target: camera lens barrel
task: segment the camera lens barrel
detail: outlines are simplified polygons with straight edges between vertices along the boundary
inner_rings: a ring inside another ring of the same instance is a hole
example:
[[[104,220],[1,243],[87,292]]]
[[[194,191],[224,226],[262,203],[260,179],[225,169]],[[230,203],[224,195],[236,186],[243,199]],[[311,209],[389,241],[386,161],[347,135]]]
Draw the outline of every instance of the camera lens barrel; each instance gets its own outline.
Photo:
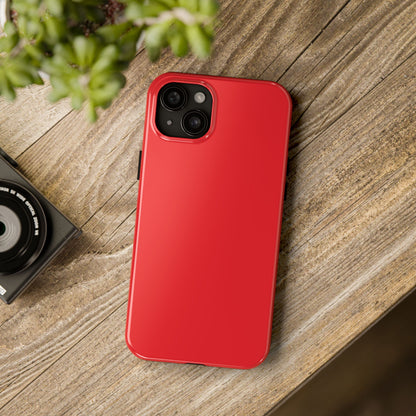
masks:
[[[181,110],[179,109],[183,108],[187,101],[187,94],[185,89],[181,86],[174,84],[176,85],[170,85],[165,88],[161,95],[161,103],[167,110],[174,111]]]
[[[204,112],[197,110],[192,110],[185,114],[182,120],[182,127],[184,131],[190,135],[194,135],[195,136],[200,135],[206,132],[209,125],[209,121],[207,116]]]
[[[47,235],[47,223],[44,211],[41,205],[37,199],[32,193],[22,186],[10,181],[0,180],[0,275],[9,275],[25,269],[38,258],[44,246]]]

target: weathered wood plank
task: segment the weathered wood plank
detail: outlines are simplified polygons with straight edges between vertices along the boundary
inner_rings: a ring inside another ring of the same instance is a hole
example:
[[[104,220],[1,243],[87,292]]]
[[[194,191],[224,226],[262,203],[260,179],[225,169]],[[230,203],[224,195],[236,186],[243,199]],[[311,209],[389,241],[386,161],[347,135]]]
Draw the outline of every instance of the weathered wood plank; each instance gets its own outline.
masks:
[[[399,16],[415,9],[407,2],[399,14],[380,2],[375,10],[369,3],[350,19],[350,12],[362,6],[352,1],[341,10],[342,5],[315,21],[316,30],[297,44],[297,52],[286,66],[274,62],[285,46],[263,43],[253,54],[258,57],[258,72],[250,76],[283,76],[289,86],[301,85],[307,74],[308,62],[317,62],[313,71],[328,88],[310,88],[307,81],[299,92],[298,106],[309,105],[301,119],[319,120],[322,103],[333,103],[344,80],[358,83],[347,104],[339,103],[329,124],[310,123],[301,130],[305,138],[314,135],[312,140],[292,154],[282,235],[282,247],[272,348],[269,358],[256,370],[240,371],[149,363],[135,359],[126,349],[123,337],[136,193],[136,166],[143,119],[145,87],[155,75],[168,69],[212,73],[226,72],[229,68],[247,77],[256,69],[247,62],[247,50],[234,51],[239,46],[225,40],[255,36],[242,25],[249,17],[248,9],[231,19],[239,5],[229,3],[223,12],[227,23],[220,32],[218,53],[212,61],[197,63],[192,57],[178,62],[165,53],[159,67],[149,65],[143,57],[138,57],[129,72],[130,83],[113,108],[94,126],[87,125],[82,115],[72,113],[34,144],[19,160],[30,178],[68,215],[85,225],[83,236],[52,265],[27,294],[9,308],[1,305],[0,384],[0,414],[139,414],[262,414],[314,372],[415,285],[415,190],[416,119],[414,102],[416,58],[410,44],[400,45]],[[279,25],[260,26],[276,20],[268,17],[289,16],[285,5],[270,8],[271,2],[251,2],[251,17],[261,40],[289,30],[292,19],[281,17]],[[397,40],[390,44],[392,56],[382,70],[384,80],[363,79],[364,70],[354,66],[357,59],[372,69],[381,57],[359,46],[367,31],[373,34],[364,42],[382,46],[389,42],[386,30]],[[313,48],[322,48],[321,38],[332,48],[327,57],[313,55]],[[349,60],[345,52],[358,47],[356,58],[343,65],[337,63]],[[389,16],[382,30],[371,30],[384,14]],[[354,22],[361,29],[350,37]],[[358,80],[351,76],[351,67],[361,76]],[[295,42],[298,33],[292,32],[290,42]]]
[[[356,109],[351,112],[355,118],[338,128],[342,129],[342,137],[328,141],[328,134],[334,132],[333,127],[317,138],[319,145],[314,146],[313,142],[292,161],[288,178],[288,188],[287,192],[290,196],[286,211],[288,215],[295,210],[299,210],[299,216],[284,219],[282,249],[291,250],[306,244],[317,231],[333,221],[338,221],[339,214],[350,207],[345,205],[343,197],[350,196],[351,203],[374,191],[374,187],[385,182],[393,172],[405,164],[410,159],[414,157],[416,146],[415,138],[413,133],[406,135],[398,131],[394,137],[391,133],[404,124],[402,111],[409,108],[409,103],[415,102],[410,90],[404,90],[402,96],[396,98],[386,118],[386,113],[378,113],[378,108],[385,100],[381,93],[369,106],[367,124],[356,123],[360,116]],[[310,178],[305,185],[309,192],[298,193],[298,176]],[[363,163],[364,168],[358,169],[352,166],[344,167],[344,163],[351,158],[355,158]],[[383,123],[383,128],[378,137],[374,137],[373,118],[378,118],[378,122]],[[399,88],[407,77],[413,82],[413,72],[411,69],[402,75],[404,79],[400,80],[395,87]],[[296,222],[296,233],[292,233],[293,229],[292,221]],[[290,238],[285,238],[286,233],[291,234]],[[314,198],[307,197],[314,192]],[[413,120],[404,120],[411,124]],[[399,74],[403,68],[398,68]],[[320,153],[315,153],[318,147]],[[415,55],[409,61],[414,59]]]
[[[416,3],[412,0],[396,2],[352,0],[333,20],[322,34],[279,80],[284,85],[289,89],[296,102],[293,114],[293,125],[290,147],[290,157],[298,153],[334,122],[341,115],[347,111],[416,50],[416,32],[413,27],[416,16]],[[276,64],[270,66],[264,75],[270,77],[275,69]]]
[[[278,0],[265,1],[255,0],[254,1],[234,3],[233,7],[229,7],[223,12],[221,31],[225,36],[219,37],[213,57],[206,65],[201,68],[203,73],[214,68],[217,75],[234,76],[252,78],[277,79],[322,31],[344,6],[349,0],[338,0],[324,3],[319,1],[311,2],[307,0],[292,0],[283,2]],[[275,65],[273,74],[264,74],[271,64]]]
[[[39,86],[35,85],[22,89],[18,89],[17,99],[11,103],[0,96],[0,147],[7,148],[7,152],[13,157],[17,157],[71,111],[68,100],[64,100],[58,103],[52,104],[48,102],[47,96],[50,92],[50,87],[47,82],[45,85]]]

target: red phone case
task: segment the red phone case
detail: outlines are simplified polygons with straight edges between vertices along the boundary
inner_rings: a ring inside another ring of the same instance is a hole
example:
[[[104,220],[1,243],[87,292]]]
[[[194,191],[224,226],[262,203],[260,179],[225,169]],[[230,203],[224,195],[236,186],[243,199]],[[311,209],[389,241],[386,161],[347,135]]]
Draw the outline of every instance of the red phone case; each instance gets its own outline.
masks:
[[[143,359],[246,369],[259,365],[267,356],[270,344],[274,297],[291,115],[291,99],[285,89],[275,82],[172,73],[159,76],[151,85],[148,94],[135,235],[126,332],[127,344],[133,353]],[[213,107],[211,127],[204,137],[197,139],[169,138],[158,132],[155,121],[158,92],[168,82],[202,84],[212,93]]]

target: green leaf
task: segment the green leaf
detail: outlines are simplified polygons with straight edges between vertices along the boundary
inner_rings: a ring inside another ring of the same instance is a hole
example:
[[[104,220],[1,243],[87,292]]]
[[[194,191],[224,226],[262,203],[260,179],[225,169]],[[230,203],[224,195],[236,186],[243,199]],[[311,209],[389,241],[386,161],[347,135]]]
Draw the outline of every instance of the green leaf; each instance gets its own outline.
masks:
[[[12,36],[17,33],[16,27],[15,26],[11,21],[7,21],[4,26],[4,33],[8,36]]]
[[[129,2],[129,3],[125,11],[126,18],[133,21],[140,18],[143,18],[143,5],[135,2]]]
[[[49,11],[53,14],[57,16],[61,16],[63,13],[63,2],[60,0],[45,0],[46,6]]]
[[[154,61],[158,59],[160,55],[162,48],[166,47],[167,41],[167,32],[170,25],[171,21],[161,23],[148,27],[145,31],[145,45],[151,60]]]
[[[210,55],[211,49],[211,39],[203,29],[201,26],[194,24],[196,25],[186,26],[186,32],[189,43],[194,54],[201,58],[206,58]]]
[[[4,30],[7,36],[0,37],[0,52],[5,52],[10,53],[14,47],[18,44],[19,40],[19,37],[15,29],[14,25],[10,22],[6,22]]]
[[[77,36],[74,40],[73,45],[77,60],[77,62],[80,66],[84,68],[90,66],[94,60],[97,50],[97,42],[95,38],[91,37]]]
[[[217,14],[219,7],[218,1],[214,0],[199,0],[199,10],[201,14],[203,14],[207,16],[214,16]]]
[[[192,12],[197,12],[198,10],[198,0],[179,0],[179,6],[183,7],[187,9]]]
[[[62,92],[55,90],[53,90],[49,93],[48,98],[50,102],[56,102],[61,99],[67,97],[67,94],[62,93]]]
[[[29,71],[30,70],[32,77],[32,82],[35,84],[39,85],[43,85],[44,83],[38,72],[38,70],[33,67],[28,67]]]
[[[58,57],[62,59],[67,63],[72,63],[70,64],[76,63],[77,59],[75,55],[74,50],[69,44],[60,43],[59,42],[54,49],[54,58]]]
[[[165,11],[170,9],[161,3],[153,1],[148,4],[145,3],[142,8],[142,14],[144,14],[140,17],[156,17],[160,15],[160,14]]]
[[[69,95],[69,87],[67,83],[60,77],[52,76],[50,79],[51,84],[53,88],[53,90],[54,96],[58,96],[65,97]]]
[[[75,91],[71,93],[71,104],[74,109],[79,109],[81,108],[84,101],[84,95],[79,91]]]
[[[183,32],[179,31],[175,31],[174,33],[170,34],[169,33],[168,40],[169,44],[173,52],[176,56],[181,57],[185,56],[188,52],[188,43],[186,38]]]
[[[123,86],[118,79],[114,79],[107,83],[103,88],[95,90],[91,92],[91,100],[98,106],[107,106],[117,95],[120,90]]]
[[[41,38],[44,32],[44,28],[39,20],[28,20],[27,22],[27,26],[26,26],[28,37],[30,37],[37,38],[35,37]]]
[[[159,0],[159,3],[163,3],[167,8],[171,8],[178,7],[178,1],[176,0]]]
[[[99,28],[96,32],[99,35],[103,37],[105,41],[109,43],[113,43],[120,39],[132,26],[131,22],[125,22],[125,23],[114,25],[106,25]]]
[[[13,8],[17,13],[17,25],[7,21],[4,30],[8,34],[0,39],[0,93],[11,100],[15,95],[15,87],[21,87],[33,83],[42,83],[38,70],[46,72],[50,77],[52,88],[49,98],[54,101],[70,96],[74,108],[80,108],[84,100],[88,102],[88,116],[92,121],[97,118],[96,107],[107,107],[125,84],[125,78],[120,71],[126,68],[136,54],[136,44],[144,30],[145,46],[152,61],[156,60],[164,48],[169,46],[177,57],[187,55],[189,46],[197,56],[206,57],[210,52],[212,36],[213,19],[206,18],[215,16],[218,10],[218,0],[119,0],[127,6],[120,17],[128,19],[122,23],[102,25],[105,17],[102,5],[104,0],[12,0]],[[148,23],[165,12],[180,7],[184,8],[183,13],[194,15],[196,20],[204,24],[188,26],[175,18],[155,24]],[[145,24],[141,24],[141,19],[151,18]]]
[[[0,38],[0,52],[3,52],[10,53],[17,44],[18,42],[18,38],[17,36],[13,36],[11,37],[8,36]]]
[[[52,43],[52,44],[57,42],[62,38],[64,37],[66,28],[65,27],[62,21],[54,17],[48,17],[44,21],[48,38],[48,43]]]
[[[148,55],[149,59],[153,62],[157,61],[159,59],[161,52],[161,48],[157,47],[152,47],[154,46],[147,45],[146,48]]]
[[[0,70],[0,94],[4,96],[7,99],[11,101],[15,99],[16,95],[13,87],[10,82],[7,78],[4,72]]]
[[[8,69],[7,67],[6,74],[7,78],[11,81],[12,85],[16,87],[23,87],[28,85],[32,83],[33,79],[29,73],[23,69],[19,68],[15,65],[11,66],[10,65]]]
[[[109,69],[113,69],[118,58],[118,51],[116,45],[109,45],[104,48],[96,62],[92,65],[91,72],[96,72],[98,73]]]
[[[117,46],[119,51],[119,59],[125,63],[129,63],[136,55],[136,46],[139,38],[143,30],[143,27],[133,27],[117,42]]]
[[[24,48],[27,53],[34,61],[32,61],[32,64],[35,64],[36,61],[36,66],[38,66],[40,61],[43,59],[44,59],[44,55],[39,47],[31,44],[26,44]]]
[[[97,113],[94,104],[91,102],[90,102],[87,109],[87,113],[89,121],[93,123],[94,122],[97,120]]]

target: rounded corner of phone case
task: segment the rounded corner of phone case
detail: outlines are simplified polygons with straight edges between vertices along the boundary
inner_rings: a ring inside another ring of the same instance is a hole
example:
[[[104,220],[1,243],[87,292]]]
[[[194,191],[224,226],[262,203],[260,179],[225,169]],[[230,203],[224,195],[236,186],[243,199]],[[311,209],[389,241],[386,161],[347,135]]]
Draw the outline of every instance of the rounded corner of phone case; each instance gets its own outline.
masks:
[[[288,106],[289,111],[291,114],[292,108],[292,99],[290,93],[280,84],[276,82],[271,81],[270,83],[275,87],[284,98]]]
[[[143,359],[148,360],[150,359],[146,357],[139,353],[130,336],[130,331],[127,329],[125,333],[125,341],[127,346],[131,353],[137,357]]]
[[[168,72],[160,75],[153,80],[150,85],[148,91],[149,94],[154,94],[158,92],[162,85],[163,86],[169,80],[173,81],[178,74],[174,72]]]
[[[268,345],[265,351],[261,352],[259,356],[254,358],[254,359],[247,362],[243,368],[243,369],[247,369],[247,370],[255,368],[262,364],[266,359],[269,353],[269,352],[270,349]]]

